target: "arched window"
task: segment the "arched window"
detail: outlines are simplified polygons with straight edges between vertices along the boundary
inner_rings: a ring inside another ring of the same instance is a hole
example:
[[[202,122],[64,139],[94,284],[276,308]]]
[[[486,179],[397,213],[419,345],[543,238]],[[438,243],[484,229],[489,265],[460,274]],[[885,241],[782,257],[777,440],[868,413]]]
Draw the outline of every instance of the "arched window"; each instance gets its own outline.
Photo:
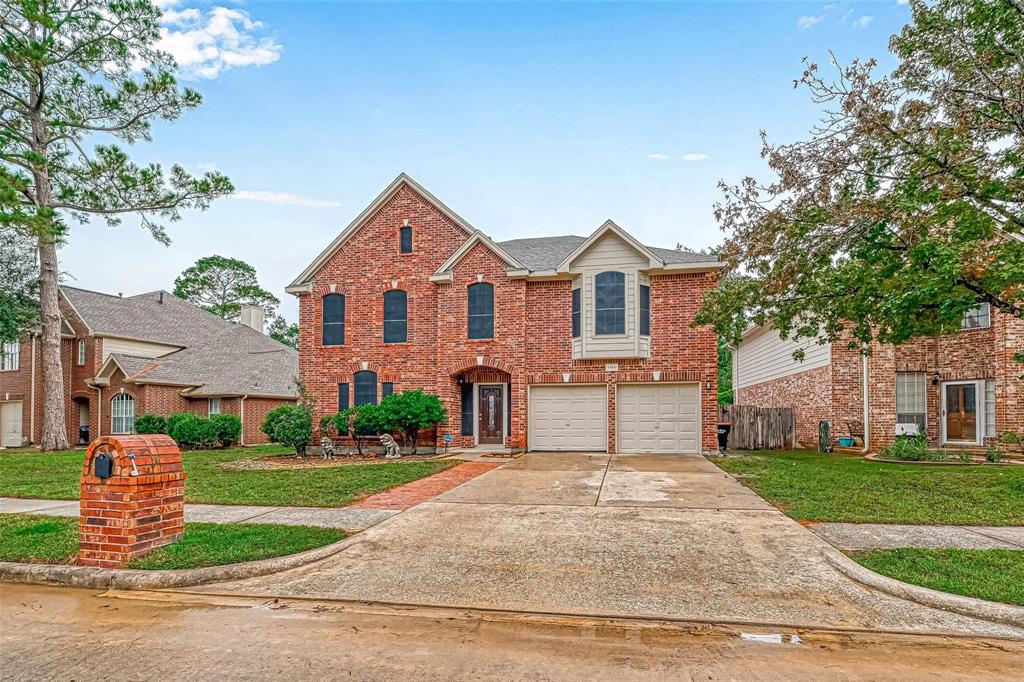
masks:
[[[494,299],[493,284],[482,282],[468,286],[468,339],[491,339],[494,335]]]
[[[595,334],[600,335],[625,334],[625,274],[617,271],[607,271],[595,275]]]
[[[345,295],[335,293],[326,295],[322,298],[322,342],[323,346],[343,345],[345,341]]]
[[[384,333],[383,337],[384,343],[400,343],[408,341],[407,326],[407,295],[405,291],[396,289],[385,292],[383,301],[384,311],[383,317],[384,325]]]
[[[111,401],[111,416],[112,424],[111,429],[113,434],[120,435],[134,433],[135,408],[135,401],[132,395],[126,394],[117,394]]]
[[[366,404],[375,404],[378,402],[377,397],[377,375],[374,371],[365,370],[354,373],[354,405],[358,406]]]

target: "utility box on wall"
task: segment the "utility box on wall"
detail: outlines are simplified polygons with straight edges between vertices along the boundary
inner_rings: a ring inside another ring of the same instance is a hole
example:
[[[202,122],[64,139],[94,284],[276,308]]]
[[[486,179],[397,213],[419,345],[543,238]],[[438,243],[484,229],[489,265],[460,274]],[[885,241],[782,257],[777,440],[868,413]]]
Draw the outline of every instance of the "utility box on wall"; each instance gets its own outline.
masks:
[[[184,490],[185,478],[180,450],[174,441],[167,435],[125,435],[102,437],[93,442],[87,450],[81,476],[79,565],[117,568],[157,548],[180,540],[184,532]]]

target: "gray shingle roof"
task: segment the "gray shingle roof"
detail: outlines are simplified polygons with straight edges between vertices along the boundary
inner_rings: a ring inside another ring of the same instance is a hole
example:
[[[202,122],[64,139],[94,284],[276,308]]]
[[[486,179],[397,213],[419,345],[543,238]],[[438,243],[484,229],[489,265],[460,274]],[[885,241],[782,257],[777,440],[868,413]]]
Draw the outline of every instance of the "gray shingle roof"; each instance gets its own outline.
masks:
[[[575,235],[516,239],[497,243],[503,249],[530,269],[536,271],[554,269],[569,255],[588,238]],[[668,263],[692,263],[713,261],[713,258],[691,251],[661,248],[647,246],[649,250]]]
[[[196,387],[189,395],[247,394],[252,395],[298,396],[294,380],[298,373],[298,352],[244,325],[228,322],[178,298],[167,292],[152,292],[129,297],[120,297],[69,287],[62,287],[63,293],[94,334],[124,337],[178,346],[183,348],[154,359],[121,354],[112,355],[128,376],[135,375],[139,381]]]

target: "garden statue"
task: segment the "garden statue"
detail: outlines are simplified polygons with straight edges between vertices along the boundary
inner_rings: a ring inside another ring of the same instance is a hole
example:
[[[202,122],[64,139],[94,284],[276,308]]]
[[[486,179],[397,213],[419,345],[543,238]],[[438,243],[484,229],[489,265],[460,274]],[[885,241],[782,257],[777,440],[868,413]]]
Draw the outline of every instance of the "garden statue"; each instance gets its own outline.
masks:
[[[385,433],[380,435],[379,438],[381,444],[384,448],[385,452],[385,458],[389,459],[400,458],[401,456],[396,442],[390,434]]]
[[[322,452],[322,458],[325,460],[334,459],[335,455],[335,447],[333,441],[328,437],[325,436],[321,438],[320,444]]]

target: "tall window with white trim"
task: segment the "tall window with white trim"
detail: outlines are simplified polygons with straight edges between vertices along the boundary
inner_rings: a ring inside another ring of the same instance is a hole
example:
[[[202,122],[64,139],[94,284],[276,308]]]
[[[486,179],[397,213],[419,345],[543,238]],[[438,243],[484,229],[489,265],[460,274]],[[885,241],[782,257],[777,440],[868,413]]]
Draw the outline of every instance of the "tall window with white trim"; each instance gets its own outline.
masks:
[[[86,359],[86,339],[79,339],[77,345],[77,365],[82,367],[85,363]]]
[[[134,433],[135,406],[135,400],[130,394],[118,394],[111,401],[111,409],[112,433],[116,435],[130,434]]]
[[[11,371],[18,370],[20,366],[20,341],[4,342],[0,349],[0,371]]]
[[[991,323],[990,303],[982,303],[971,308],[965,313],[960,326],[962,330],[986,328],[990,327]]]
[[[913,423],[917,425],[920,433],[924,433],[926,426],[926,377],[924,372],[897,372],[896,377],[896,420],[897,424],[908,423]]]
[[[217,397],[213,398],[208,398],[208,415],[215,415],[221,413],[221,397]]]

